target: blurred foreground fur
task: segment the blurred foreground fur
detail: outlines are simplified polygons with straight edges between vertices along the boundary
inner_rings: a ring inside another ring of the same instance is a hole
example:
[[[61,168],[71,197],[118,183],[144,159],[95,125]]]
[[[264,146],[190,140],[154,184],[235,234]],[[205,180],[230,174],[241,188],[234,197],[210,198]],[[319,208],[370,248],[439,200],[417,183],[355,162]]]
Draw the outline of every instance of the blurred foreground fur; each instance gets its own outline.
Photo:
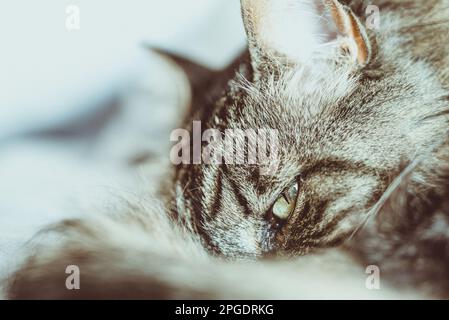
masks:
[[[251,262],[238,261],[232,262],[213,257],[206,252],[197,237],[170,220],[162,208],[155,207],[153,202],[151,207],[140,206],[128,209],[126,216],[100,216],[87,220],[68,220],[44,230],[36,237],[32,255],[9,282],[7,294],[9,299],[325,299],[386,299],[423,297],[412,293],[402,293],[382,285],[382,290],[368,290],[365,285],[367,275],[364,268],[357,264],[348,256],[340,252],[328,251],[298,259]],[[69,264],[79,266],[81,277],[80,290],[67,290],[65,282],[68,275],[64,272]]]

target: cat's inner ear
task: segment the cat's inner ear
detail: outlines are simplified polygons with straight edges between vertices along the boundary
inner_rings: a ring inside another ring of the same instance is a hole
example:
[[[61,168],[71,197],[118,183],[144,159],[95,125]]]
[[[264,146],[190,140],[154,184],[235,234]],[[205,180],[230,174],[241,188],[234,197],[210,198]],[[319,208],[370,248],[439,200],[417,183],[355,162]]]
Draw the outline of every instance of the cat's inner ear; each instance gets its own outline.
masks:
[[[314,58],[348,55],[352,61],[362,66],[366,65],[369,61],[371,56],[371,48],[365,28],[349,7],[342,5],[338,0],[241,0],[243,21],[248,38],[248,43],[254,67],[267,60],[272,61],[274,57],[277,60],[285,58],[290,62],[302,64]]]

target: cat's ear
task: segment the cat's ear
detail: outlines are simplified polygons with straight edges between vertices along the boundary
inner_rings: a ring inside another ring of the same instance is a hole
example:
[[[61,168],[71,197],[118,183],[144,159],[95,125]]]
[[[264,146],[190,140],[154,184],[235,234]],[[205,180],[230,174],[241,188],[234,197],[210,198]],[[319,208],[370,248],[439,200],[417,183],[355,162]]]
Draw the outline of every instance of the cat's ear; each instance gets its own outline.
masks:
[[[175,65],[182,70],[188,80],[191,91],[192,96],[192,100],[200,94],[203,90],[205,86],[209,83],[210,79],[216,75],[217,71],[206,67],[188,59],[180,56],[176,54],[163,49],[152,47],[148,47],[152,52],[157,54]]]
[[[338,0],[241,0],[243,20],[248,39],[248,44],[252,59],[253,66],[257,69],[265,62],[281,61],[283,59],[291,63],[300,64],[322,56],[329,58],[333,55],[340,57],[345,56],[356,65],[363,66],[367,65],[370,61],[372,53],[370,39],[365,28],[358,18],[349,7],[342,5]]]

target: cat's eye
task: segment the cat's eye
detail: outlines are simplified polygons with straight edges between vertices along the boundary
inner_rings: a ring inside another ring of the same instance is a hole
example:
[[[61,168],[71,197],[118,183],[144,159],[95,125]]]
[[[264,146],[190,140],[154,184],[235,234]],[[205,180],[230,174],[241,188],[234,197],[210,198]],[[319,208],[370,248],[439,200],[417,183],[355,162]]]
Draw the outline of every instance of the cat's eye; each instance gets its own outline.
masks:
[[[298,182],[294,182],[294,183],[284,190],[283,192],[273,205],[272,210],[273,215],[282,220],[284,220],[288,218],[290,214],[294,211],[296,205],[296,201],[298,194]]]

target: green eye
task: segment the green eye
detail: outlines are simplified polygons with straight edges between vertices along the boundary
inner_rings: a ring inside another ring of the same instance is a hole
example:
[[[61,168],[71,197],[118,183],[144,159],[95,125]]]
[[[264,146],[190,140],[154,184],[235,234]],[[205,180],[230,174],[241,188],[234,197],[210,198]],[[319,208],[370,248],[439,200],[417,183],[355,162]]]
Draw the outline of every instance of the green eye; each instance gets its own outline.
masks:
[[[284,190],[280,197],[277,199],[272,208],[272,213],[277,217],[283,220],[287,219],[294,209],[296,204],[296,200],[298,195],[298,190],[299,190],[297,181],[290,186]]]

